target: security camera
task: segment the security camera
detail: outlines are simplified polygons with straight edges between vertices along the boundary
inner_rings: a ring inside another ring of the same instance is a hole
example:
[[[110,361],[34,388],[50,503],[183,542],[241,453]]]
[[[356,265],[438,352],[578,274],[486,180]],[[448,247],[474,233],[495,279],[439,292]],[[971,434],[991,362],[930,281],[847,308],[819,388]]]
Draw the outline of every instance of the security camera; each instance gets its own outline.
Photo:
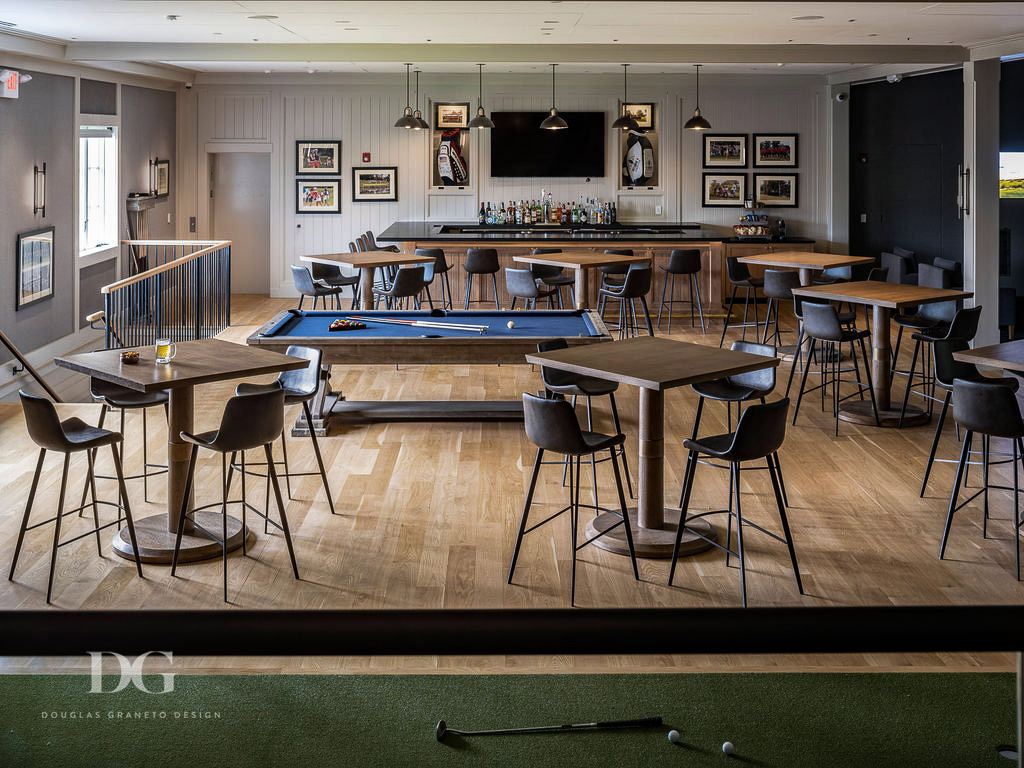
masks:
[[[849,94],[845,92],[840,92],[835,95],[835,100],[839,103],[843,103],[849,100]]]
[[[190,90],[192,89],[193,85],[194,84],[190,81],[189,81],[184,84],[185,89]]]

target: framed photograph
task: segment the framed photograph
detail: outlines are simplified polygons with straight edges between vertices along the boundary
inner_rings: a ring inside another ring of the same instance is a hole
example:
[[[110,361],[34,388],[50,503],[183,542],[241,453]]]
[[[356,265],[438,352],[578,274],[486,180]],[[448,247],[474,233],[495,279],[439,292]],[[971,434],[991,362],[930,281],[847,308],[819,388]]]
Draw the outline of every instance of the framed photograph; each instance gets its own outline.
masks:
[[[352,202],[377,201],[397,201],[397,167],[352,167]]]
[[[340,213],[340,180],[322,179],[313,179],[305,180],[299,179],[296,183],[296,213],[303,214],[331,214]]]
[[[746,195],[746,174],[734,174],[712,173],[705,172],[703,176],[703,199],[702,206],[707,207],[743,207]]]
[[[754,174],[754,201],[768,207],[796,207],[798,203],[798,176],[794,174]]]
[[[468,127],[469,111],[470,106],[468,102],[466,103],[438,103],[434,104],[435,110],[434,130],[460,129]]]
[[[703,138],[704,154],[703,163],[705,167],[747,167],[747,138],[746,134],[732,135],[711,135],[705,134]]]
[[[754,167],[797,167],[798,163],[797,154],[797,134],[753,134],[754,163]]]
[[[623,115],[629,115],[635,120],[640,128],[645,129],[649,129],[654,127],[654,103],[629,103],[622,105]]]
[[[157,196],[161,197],[165,197],[169,195],[169,184],[170,164],[169,160],[157,160],[154,164],[154,190]]]
[[[53,253],[55,228],[51,226],[47,228],[19,234],[17,240],[15,287],[16,291],[16,310],[53,296]]]
[[[296,141],[296,175],[317,175],[321,176],[340,175],[340,158],[341,140],[312,140],[305,139]]]

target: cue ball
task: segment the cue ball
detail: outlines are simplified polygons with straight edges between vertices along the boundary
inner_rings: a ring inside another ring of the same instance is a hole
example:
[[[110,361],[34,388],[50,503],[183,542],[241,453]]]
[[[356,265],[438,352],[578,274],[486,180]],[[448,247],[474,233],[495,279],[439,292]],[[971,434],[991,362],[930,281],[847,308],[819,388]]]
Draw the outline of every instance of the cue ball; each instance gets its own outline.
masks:
[[[510,329],[514,328],[515,322],[510,320],[510,321],[507,322],[507,327]]]
[[[678,731],[673,729],[668,732],[668,739],[671,743],[676,744],[680,743],[681,739],[681,735]]]
[[[735,753],[735,748],[732,742],[727,741],[722,744],[722,750],[725,755],[730,756]]]

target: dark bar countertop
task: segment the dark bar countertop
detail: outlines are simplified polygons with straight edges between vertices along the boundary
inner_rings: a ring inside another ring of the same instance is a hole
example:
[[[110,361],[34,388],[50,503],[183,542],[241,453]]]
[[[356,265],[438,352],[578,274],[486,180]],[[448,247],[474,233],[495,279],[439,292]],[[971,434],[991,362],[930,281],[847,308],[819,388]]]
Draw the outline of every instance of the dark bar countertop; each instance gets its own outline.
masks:
[[[484,241],[499,243],[545,240],[551,242],[625,241],[650,242],[766,242],[813,243],[812,239],[797,237],[787,237],[780,240],[741,240],[725,236],[716,231],[704,229],[699,223],[583,225],[575,226],[543,225],[525,226],[503,225],[480,225],[475,222],[449,222],[397,221],[375,237],[376,241],[390,243],[413,242],[418,243],[464,241],[468,243]]]

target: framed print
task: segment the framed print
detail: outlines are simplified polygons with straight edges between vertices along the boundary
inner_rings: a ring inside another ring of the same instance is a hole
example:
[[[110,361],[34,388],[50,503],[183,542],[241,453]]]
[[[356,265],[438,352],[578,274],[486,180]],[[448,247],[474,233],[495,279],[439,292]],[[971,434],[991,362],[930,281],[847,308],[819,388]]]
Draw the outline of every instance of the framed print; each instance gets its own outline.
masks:
[[[341,174],[339,162],[341,144],[341,140],[312,140],[305,139],[296,141],[296,175],[311,175],[328,176]]]
[[[340,180],[320,179],[301,180],[296,181],[296,213],[303,214],[327,214],[340,213]]]
[[[435,112],[434,129],[438,130],[459,129],[468,127],[469,113],[469,103],[435,103]]]
[[[703,207],[710,207],[731,206],[741,207],[745,204],[747,174],[734,174],[712,173],[705,172],[703,176]]]
[[[641,129],[649,129],[654,127],[653,112],[654,114],[654,103],[629,103],[622,105],[623,115],[629,115],[635,120]]]
[[[353,202],[374,201],[397,201],[397,167],[378,167],[374,168],[360,167],[352,167],[352,198]]]
[[[797,207],[798,178],[796,174],[754,174],[754,201],[768,207]]]
[[[154,188],[155,192],[158,197],[165,197],[169,195],[169,184],[170,164],[169,160],[157,160],[154,164]]]
[[[16,310],[53,296],[53,253],[55,228],[51,226],[47,228],[19,234],[17,240],[15,287],[16,291]]]
[[[753,134],[754,167],[797,167],[797,134]]]
[[[747,138],[746,134],[732,135],[712,135],[704,134],[703,139],[704,152],[703,163],[705,167],[747,167]]]

